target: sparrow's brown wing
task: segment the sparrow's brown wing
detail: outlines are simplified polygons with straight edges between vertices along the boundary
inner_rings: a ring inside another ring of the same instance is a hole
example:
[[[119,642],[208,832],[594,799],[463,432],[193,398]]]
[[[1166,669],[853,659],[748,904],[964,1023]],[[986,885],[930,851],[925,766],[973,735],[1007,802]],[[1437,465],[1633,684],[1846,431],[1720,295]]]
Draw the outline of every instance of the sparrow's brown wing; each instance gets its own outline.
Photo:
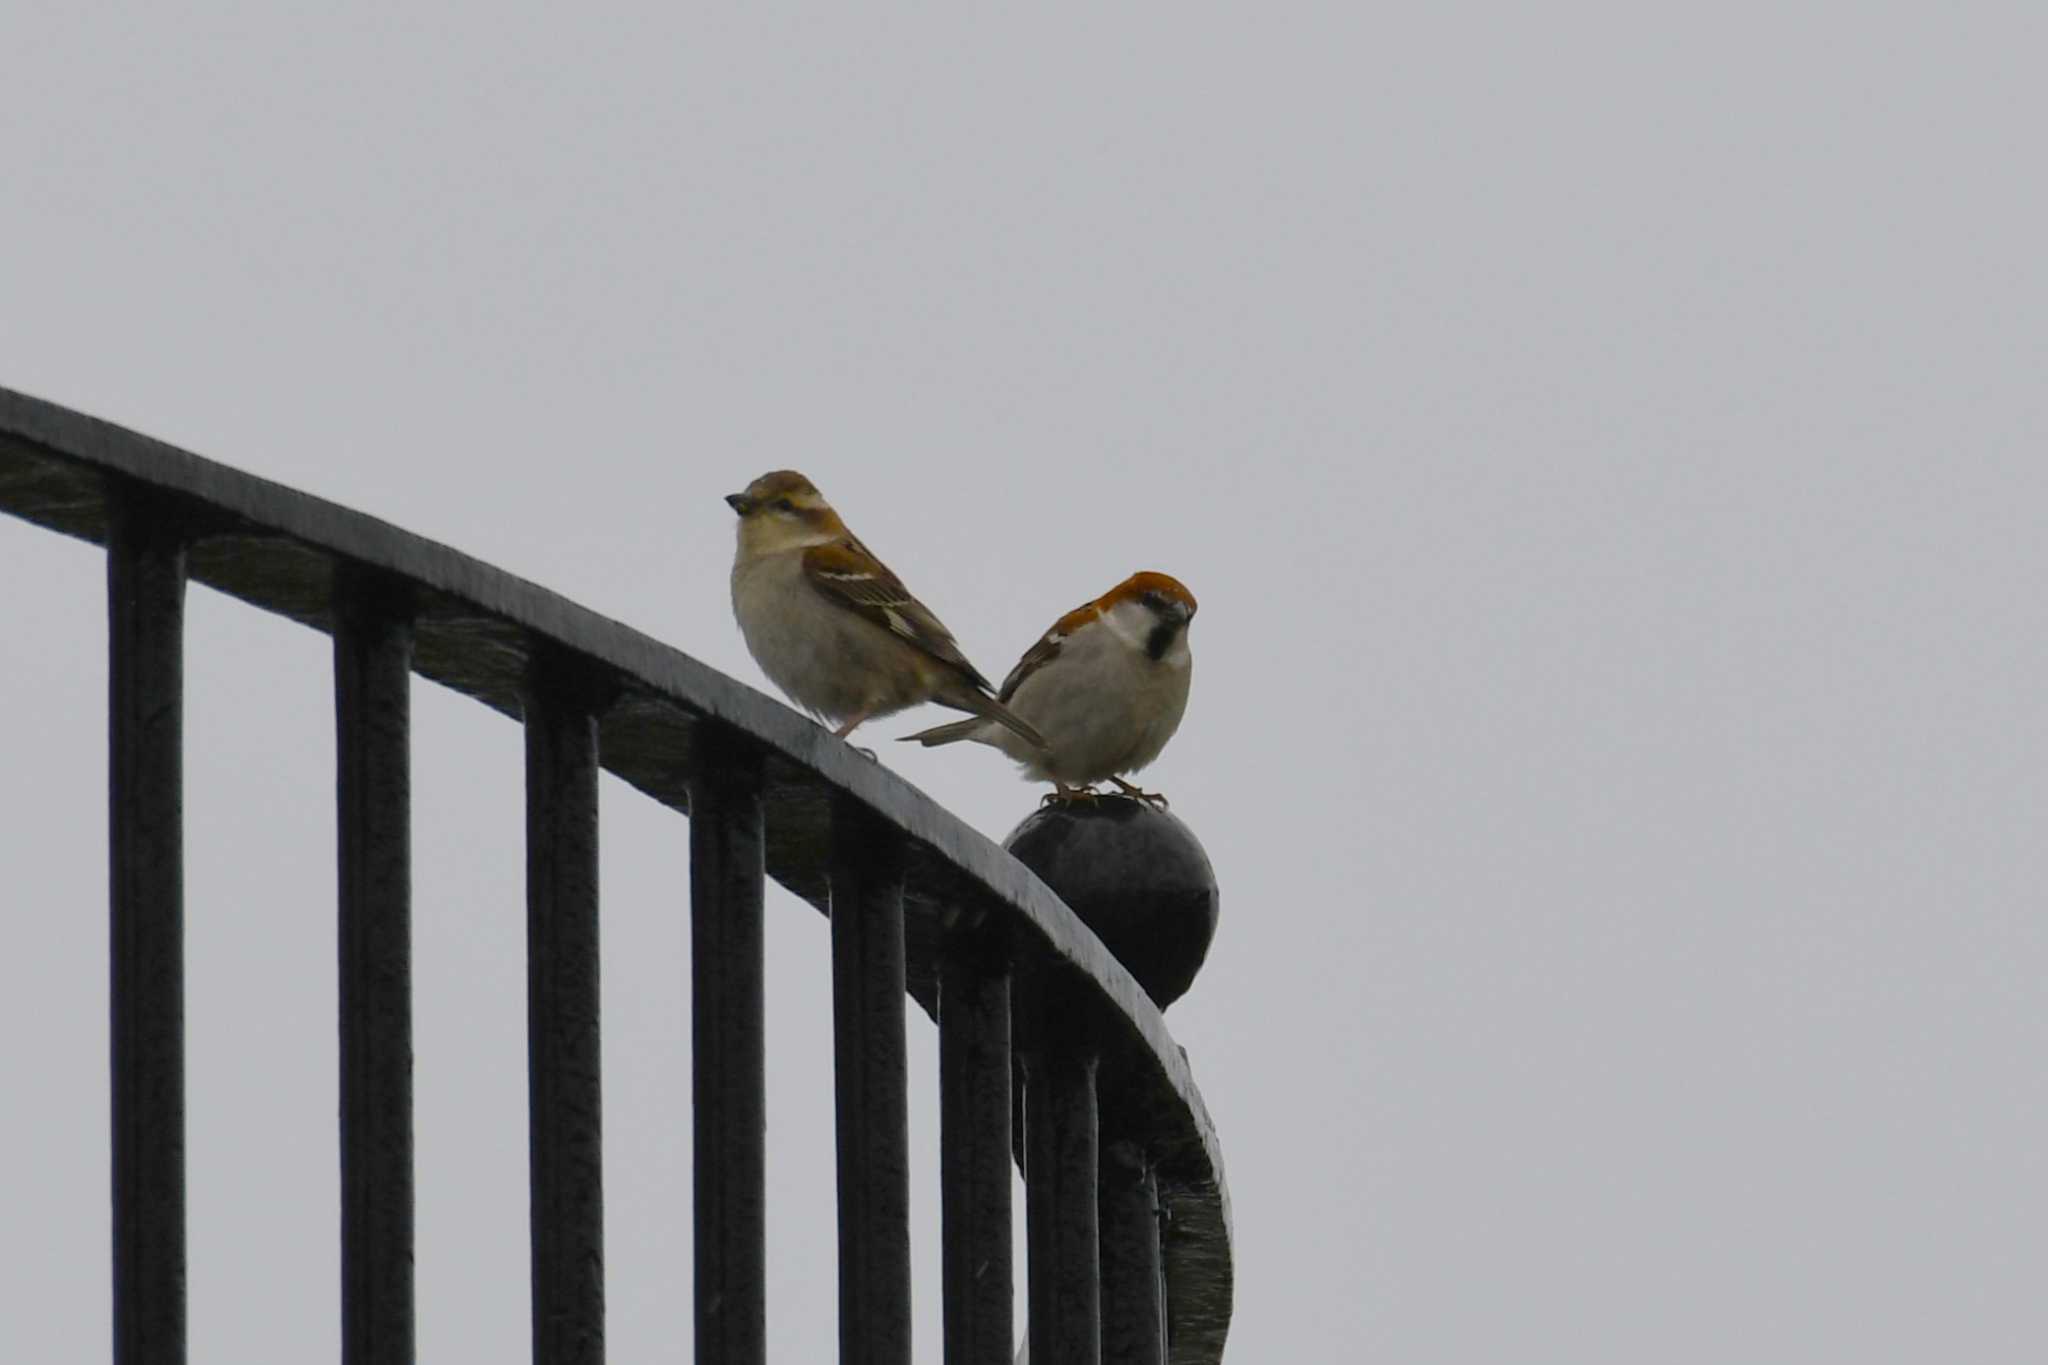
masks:
[[[997,695],[1000,701],[1008,703],[1026,679],[1057,657],[1063,644],[1073,633],[1093,620],[1097,612],[1097,604],[1092,602],[1065,614],[1024,654],[1006,677]]]
[[[932,612],[912,596],[900,579],[854,538],[812,547],[804,553],[803,568],[806,580],[832,603],[854,612],[951,667],[983,692],[990,691],[990,685],[963,655],[951,633]]]

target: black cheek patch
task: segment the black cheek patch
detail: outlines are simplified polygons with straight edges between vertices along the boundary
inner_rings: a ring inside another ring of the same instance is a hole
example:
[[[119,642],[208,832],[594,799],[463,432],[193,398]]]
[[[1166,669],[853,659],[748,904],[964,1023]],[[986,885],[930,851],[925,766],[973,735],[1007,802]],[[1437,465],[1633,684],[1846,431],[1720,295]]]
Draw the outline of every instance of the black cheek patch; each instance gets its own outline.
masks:
[[[1170,622],[1161,622],[1153,626],[1147,638],[1146,647],[1146,655],[1154,662],[1161,661],[1171,647],[1181,628],[1178,624]]]

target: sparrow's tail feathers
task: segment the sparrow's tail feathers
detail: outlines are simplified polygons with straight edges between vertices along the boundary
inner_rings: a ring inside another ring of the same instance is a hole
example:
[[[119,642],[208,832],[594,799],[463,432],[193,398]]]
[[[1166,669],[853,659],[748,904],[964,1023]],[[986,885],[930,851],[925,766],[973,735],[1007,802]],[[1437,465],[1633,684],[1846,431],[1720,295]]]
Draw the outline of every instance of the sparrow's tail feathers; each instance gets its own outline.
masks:
[[[1044,737],[993,697],[977,689],[962,687],[934,697],[940,704],[971,712],[976,719],[952,723],[906,737],[931,746],[975,737],[985,721],[992,721],[1010,730],[1041,751],[1048,747]]]
[[[903,741],[917,741],[927,747],[938,746],[972,738],[986,723],[981,717],[971,717],[963,720],[940,725],[927,730],[900,737]]]
[[[1043,736],[994,698],[977,693],[972,697],[976,713],[1010,730],[1042,752],[1049,747]]]

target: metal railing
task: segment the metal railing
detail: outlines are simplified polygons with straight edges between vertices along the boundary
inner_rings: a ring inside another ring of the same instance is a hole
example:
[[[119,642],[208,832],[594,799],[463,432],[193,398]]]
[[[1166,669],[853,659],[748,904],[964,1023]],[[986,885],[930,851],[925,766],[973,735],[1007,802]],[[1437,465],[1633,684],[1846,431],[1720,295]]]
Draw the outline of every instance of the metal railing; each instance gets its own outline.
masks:
[[[939,1025],[944,1347],[951,1364],[1009,1362],[1014,1345],[1012,1233],[1013,1076],[1022,1072],[1030,1356],[1038,1364],[1219,1361],[1233,1298],[1229,1219],[1219,1145],[1184,1060],[1152,1003],[1089,930],[1021,865],[909,785],[802,718],[681,653],[527,582],[376,520],[48,403],[0,389],[0,510],[108,549],[114,1360],[129,1365],[185,1359],[185,1237],[181,708],[184,586],[193,579],[334,636],[337,751],[342,1360],[355,1365],[414,1359],[409,681],[415,671],[522,721],[525,732],[533,1357],[546,1365],[601,1360],[604,1346],[596,840],[599,767],[690,817],[696,1361],[762,1362],[765,1349],[763,874],[830,915],[836,1087],[841,1360],[881,1364],[911,1358],[905,995]]]

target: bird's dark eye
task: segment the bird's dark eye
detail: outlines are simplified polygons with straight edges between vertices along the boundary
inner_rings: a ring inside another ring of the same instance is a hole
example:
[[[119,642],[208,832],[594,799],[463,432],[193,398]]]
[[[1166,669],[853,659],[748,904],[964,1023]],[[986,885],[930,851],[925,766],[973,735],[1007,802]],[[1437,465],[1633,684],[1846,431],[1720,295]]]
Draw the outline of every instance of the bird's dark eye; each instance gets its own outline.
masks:
[[[778,498],[772,505],[776,510],[784,512],[792,512],[795,510],[793,502],[788,498]]]

